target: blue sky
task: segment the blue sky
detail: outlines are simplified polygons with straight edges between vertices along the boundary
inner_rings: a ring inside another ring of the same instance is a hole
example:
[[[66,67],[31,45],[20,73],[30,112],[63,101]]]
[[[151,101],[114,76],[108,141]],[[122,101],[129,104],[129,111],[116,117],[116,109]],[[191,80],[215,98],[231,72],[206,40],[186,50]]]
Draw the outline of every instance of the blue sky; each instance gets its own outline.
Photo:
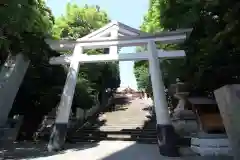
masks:
[[[139,28],[143,20],[143,15],[147,12],[148,6],[148,1],[150,0],[45,0],[47,1],[47,5],[52,9],[52,11],[55,16],[59,16],[65,12],[65,6],[67,2],[73,2],[78,4],[81,5],[87,4],[92,5],[99,5],[102,9],[106,11],[111,19],[119,21],[125,24],[135,28]],[[137,87],[135,78],[133,72],[133,62],[120,62],[120,70],[121,82],[121,86],[124,87],[131,86],[129,87],[135,88]],[[134,52],[134,48],[125,48],[120,52]]]

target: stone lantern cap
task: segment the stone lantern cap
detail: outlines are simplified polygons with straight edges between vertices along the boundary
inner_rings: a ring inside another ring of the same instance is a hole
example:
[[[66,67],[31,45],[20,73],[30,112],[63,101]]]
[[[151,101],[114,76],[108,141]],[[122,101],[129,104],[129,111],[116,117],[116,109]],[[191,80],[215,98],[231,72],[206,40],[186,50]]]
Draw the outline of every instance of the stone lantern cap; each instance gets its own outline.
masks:
[[[169,94],[171,95],[183,93],[183,94],[187,94],[187,95],[189,94],[190,86],[188,83],[182,82],[178,82],[175,84],[171,84],[169,88]]]

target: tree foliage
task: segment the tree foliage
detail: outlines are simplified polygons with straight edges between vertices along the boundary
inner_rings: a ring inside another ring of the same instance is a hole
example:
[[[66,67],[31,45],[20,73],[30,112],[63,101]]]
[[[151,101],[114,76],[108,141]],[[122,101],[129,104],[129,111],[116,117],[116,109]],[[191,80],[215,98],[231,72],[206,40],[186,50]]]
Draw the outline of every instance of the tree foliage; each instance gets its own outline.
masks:
[[[21,86],[15,100],[10,116],[14,114],[20,114],[24,115],[24,121],[21,130],[22,135],[25,135],[24,138],[31,138],[33,133],[37,128],[42,119],[42,117],[56,107],[60,100],[60,98],[65,81],[67,72],[66,66],[51,66],[48,62],[50,57],[59,56],[59,53],[50,49],[50,47],[46,44],[44,39],[49,37],[60,38],[79,38],[97,29],[109,21],[106,13],[100,10],[100,8],[95,6],[90,6],[80,7],[73,4],[67,4],[67,15],[60,17],[55,21],[50,9],[46,5],[44,0],[20,0],[16,1],[12,0],[7,0],[1,6],[0,15],[1,19],[0,26],[0,47],[1,63],[3,63],[8,55],[15,55],[21,53],[25,55],[27,59],[30,59],[30,64]],[[117,87],[119,84],[118,69],[115,64],[107,64],[85,65],[81,65],[81,70],[74,100],[74,105],[87,108],[91,107],[95,93],[108,87],[113,88]],[[104,50],[95,50],[93,51],[89,51],[89,54],[102,54]]]
[[[66,7],[66,13],[60,17],[56,19],[56,22],[53,28],[53,32],[55,37],[60,38],[58,37],[65,38],[77,39],[82,37],[101,27],[109,22],[109,18],[106,12],[102,10],[101,11],[99,6],[91,6],[85,5],[85,7],[80,7],[76,4],[72,3],[68,3]]]
[[[166,8],[162,7],[165,19],[161,19],[164,28],[168,28],[175,29],[185,27],[192,27],[193,29],[192,33],[189,38],[183,46],[185,48],[187,56],[184,65],[184,69],[180,76],[184,79],[191,82],[197,90],[211,91],[225,84],[239,83],[239,74],[236,69],[240,67],[238,63],[240,59],[239,52],[239,31],[236,30],[239,26],[239,22],[238,18],[240,3],[236,3],[232,1],[192,1],[192,3],[186,3],[179,1],[178,4],[174,4],[167,0],[167,4],[171,7]],[[176,14],[175,7],[182,8],[187,7],[185,10]],[[177,21],[185,17],[189,17],[192,13],[192,18],[183,22]],[[174,22],[166,19],[170,19],[171,14],[171,18],[177,20]],[[174,15],[181,15],[182,18],[173,16]]]
[[[17,54],[24,54],[30,61],[28,69],[18,93],[15,99],[10,115],[17,114],[25,115],[23,125],[21,128],[21,133],[26,133],[26,137],[30,137],[40,122],[43,115],[50,111],[56,105],[59,100],[59,95],[62,91],[58,87],[64,85],[65,72],[63,67],[59,66],[51,66],[48,62],[49,58],[53,56],[59,56],[60,54],[50,49],[50,48],[45,42],[44,38],[51,36],[51,30],[54,22],[54,18],[50,10],[46,5],[44,0],[20,0],[18,1],[10,0],[2,2],[0,13],[1,20],[0,25],[0,47],[1,63],[3,63],[8,55],[13,56]]]
[[[31,38],[28,38],[30,32],[34,36],[41,38],[45,36],[50,35],[51,28],[54,22],[54,18],[52,14],[50,9],[45,5],[45,1],[41,0],[22,0],[18,1],[11,0],[3,2],[0,10],[1,20],[0,24],[1,28],[0,33],[0,42],[1,56],[5,56],[10,53],[13,54],[17,54],[21,52],[28,55],[30,57],[32,53],[31,50],[34,50],[36,45],[33,47],[28,43],[33,41],[27,41]]]
[[[77,88],[74,99],[74,106],[80,107],[85,109],[92,107],[95,97],[100,93],[104,94],[107,88],[113,89],[119,87],[119,78],[118,67],[116,63],[109,64],[107,63],[97,63],[93,64],[82,64],[80,68],[79,79],[77,84]],[[85,5],[84,7],[80,7],[73,3],[68,3],[66,7],[66,14],[56,19],[56,23],[53,28],[54,32],[54,36],[57,38],[76,39],[80,38],[101,27],[109,22],[109,18],[105,12],[101,10],[99,6],[91,6]],[[86,50],[87,54],[103,54],[107,50],[99,49],[97,50]],[[101,96],[99,101],[102,101]]]
[[[150,33],[154,33],[162,31],[163,29],[161,25],[159,20],[161,15],[160,12],[160,1],[158,0],[150,0],[149,3],[149,7],[148,11],[144,17],[144,19],[143,23],[140,27],[141,31],[147,32]],[[138,86],[138,88],[143,90],[147,91],[147,93],[151,95],[152,91],[151,86],[150,75],[147,61],[137,61],[139,62],[135,62],[134,69],[135,67],[135,74]],[[142,47],[143,48],[137,48],[138,51],[141,51],[146,49]],[[158,47],[160,46],[159,44]]]
[[[238,72],[240,56],[239,51],[239,35],[240,33],[237,28],[239,27],[239,17],[238,19],[240,3],[231,1],[200,1],[196,0],[190,1],[176,0],[178,1],[164,0],[150,0],[150,6],[147,15],[144,19],[143,27],[141,26],[142,30],[148,32],[154,32],[159,31],[159,28],[166,30],[174,30],[184,28],[194,28],[190,36],[184,44],[171,46],[174,49],[180,48],[186,50],[186,58],[183,60],[173,60],[163,61],[161,64],[164,71],[164,75],[165,84],[175,83],[172,81],[179,77],[179,78],[192,84],[192,88],[199,94],[203,94],[206,92],[211,92],[222,85],[234,83],[239,83],[239,72]],[[152,21],[158,22],[159,26],[154,28],[149,19]],[[170,46],[160,46],[168,50]],[[153,4],[157,4],[157,9],[153,8]],[[154,11],[158,16],[153,16]]]
[[[159,20],[161,15],[160,12],[160,1],[158,0],[150,0],[149,3],[149,8],[147,13],[144,17],[144,19],[143,23],[140,27],[142,31],[148,32],[151,33],[158,32],[162,31],[163,28],[162,27]]]

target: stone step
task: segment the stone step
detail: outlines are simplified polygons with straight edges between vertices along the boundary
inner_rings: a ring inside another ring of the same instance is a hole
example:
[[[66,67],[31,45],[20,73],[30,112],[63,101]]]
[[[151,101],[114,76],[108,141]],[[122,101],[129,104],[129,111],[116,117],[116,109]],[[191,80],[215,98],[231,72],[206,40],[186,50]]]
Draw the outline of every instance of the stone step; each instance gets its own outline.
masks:
[[[126,134],[120,133],[82,133],[78,134],[74,134],[70,137],[78,137],[90,135],[103,136],[115,135],[124,136],[128,136],[126,135],[133,136],[148,137],[155,137],[158,135],[154,134],[150,134],[142,133],[144,134],[138,133],[132,133],[128,134],[124,133]]]
[[[85,129],[86,128],[120,128],[125,129],[129,128],[138,129],[136,128],[140,129],[144,129],[142,128],[147,129],[154,129],[154,130],[156,129],[155,125],[153,126],[149,126],[137,125],[125,124],[127,125],[122,125],[116,124],[118,125],[101,125],[103,126],[95,125],[94,126],[90,125],[83,128]]]
[[[70,141],[75,142],[88,142],[106,140],[115,140],[130,141],[134,141],[142,143],[151,144],[156,144],[157,142],[157,138],[156,131],[154,132],[147,132],[149,133],[142,131],[144,132],[119,132],[113,131],[115,132],[107,131],[106,132],[100,131],[94,131],[92,132],[86,132],[80,133],[76,135],[71,136]],[[191,139],[190,137],[182,137],[184,138],[179,138],[178,145],[180,147],[190,147]]]
[[[90,134],[86,135],[78,135],[76,136],[74,135],[70,137],[74,139],[75,137],[76,139],[81,138],[89,138],[94,137],[109,138],[109,137],[116,138],[140,138],[144,139],[147,138],[155,139],[158,137],[155,135],[134,135],[126,134],[128,135],[124,134],[126,135],[120,134]]]
[[[71,137],[85,137],[91,135],[97,136],[99,137],[103,136],[104,137],[115,136],[113,135],[118,136],[124,138],[126,136],[138,137],[145,138],[156,138],[157,134],[156,131],[134,130],[130,130],[114,131],[109,131],[93,130],[84,130],[81,132],[79,132],[72,135]]]
[[[118,137],[133,137],[148,138],[155,138],[158,136],[154,135],[150,135],[134,134],[114,134],[98,133],[87,133],[89,134],[84,133],[86,134],[72,135],[71,138],[75,138],[90,137],[115,137],[113,136]]]
[[[145,138],[135,137],[135,136],[133,137],[129,136],[131,137],[124,136],[126,137],[110,136],[105,137],[99,136],[90,136],[86,137],[75,137],[74,139],[74,137],[70,139],[70,142],[76,142],[74,143],[81,142],[90,142],[106,140],[112,141],[110,140],[117,141],[115,140],[128,141],[136,141],[136,142],[152,144],[157,143],[157,139],[155,138]]]
[[[142,131],[151,132],[156,132],[156,129],[143,129],[129,128],[131,127],[127,128],[122,128],[118,127],[120,128],[114,127],[105,127],[103,128],[87,128],[80,130],[77,131],[80,132],[86,131],[84,132],[91,131],[111,131],[109,132],[113,131],[117,131],[130,132],[144,132]]]
[[[105,137],[99,136],[92,136],[76,137],[71,137],[70,140],[72,142],[88,142],[95,141],[110,140],[108,141],[115,140],[130,141],[134,141],[143,143],[152,144],[156,144],[157,142],[157,137],[140,137],[142,136],[136,137],[138,136],[131,137],[123,136],[119,137],[115,135],[116,136],[113,135]],[[183,147],[185,148],[189,147],[190,149],[190,147],[186,145],[178,144],[179,147]]]
[[[101,132],[99,133],[114,134],[140,134],[144,133],[149,134],[157,134],[156,130],[141,130],[129,129],[125,129],[117,130],[116,128],[112,128],[114,129],[102,130],[89,129],[85,130],[87,129],[80,131],[82,132],[77,132],[80,133],[97,133]]]
[[[89,126],[82,129],[78,132],[74,134],[70,137],[70,141],[75,142],[89,142],[105,140],[114,140],[131,141],[135,141],[141,143],[149,143],[147,144],[157,143],[157,133],[155,127],[144,129],[143,130],[142,125],[138,124],[134,123],[136,124],[108,124],[104,126],[99,127],[98,125]]]
[[[118,127],[120,128],[114,127],[106,127],[102,128],[85,128],[81,130],[76,131],[79,132],[85,132],[98,131],[109,132],[107,131],[111,132],[115,132],[113,131],[118,132],[151,132],[156,133],[156,129],[143,129],[129,128],[131,127],[127,128],[122,128]]]
[[[145,126],[142,124],[131,123],[128,123],[124,124],[105,124],[101,126],[117,127],[126,127],[124,126],[131,127],[139,127],[140,128]],[[95,127],[102,127],[98,125],[98,124],[94,124],[90,126]],[[154,125],[154,128],[157,128],[155,126],[157,125]]]

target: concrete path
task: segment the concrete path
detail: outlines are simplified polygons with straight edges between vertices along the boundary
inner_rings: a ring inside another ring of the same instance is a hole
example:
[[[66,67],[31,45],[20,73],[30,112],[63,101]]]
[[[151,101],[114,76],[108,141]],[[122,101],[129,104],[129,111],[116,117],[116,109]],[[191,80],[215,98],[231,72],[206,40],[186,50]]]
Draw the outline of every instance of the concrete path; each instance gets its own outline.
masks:
[[[164,157],[160,156],[157,145],[149,144],[138,144],[134,142],[122,141],[102,141],[95,144],[66,144],[66,150],[59,153],[48,153],[46,150],[46,144],[40,144],[26,143],[14,144],[14,148],[6,150],[0,150],[0,160],[58,160],[116,160],[232,160],[227,157],[193,157],[189,156],[180,158],[174,158]]]
[[[136,144],[133,142],[126,142],[117,141],[113,142],[107,141],[101,141],[98,145],[92,148],[85,149],[81,150],[70,149],[66,151],[62,154],[48,157],[39,158],[35,158],[35,160],[69,160],[77,160],[81,159],[86,160],[160,160],[161,158],[155,145],[148,145]],[[84,146],[87,147],[87,145]]]

